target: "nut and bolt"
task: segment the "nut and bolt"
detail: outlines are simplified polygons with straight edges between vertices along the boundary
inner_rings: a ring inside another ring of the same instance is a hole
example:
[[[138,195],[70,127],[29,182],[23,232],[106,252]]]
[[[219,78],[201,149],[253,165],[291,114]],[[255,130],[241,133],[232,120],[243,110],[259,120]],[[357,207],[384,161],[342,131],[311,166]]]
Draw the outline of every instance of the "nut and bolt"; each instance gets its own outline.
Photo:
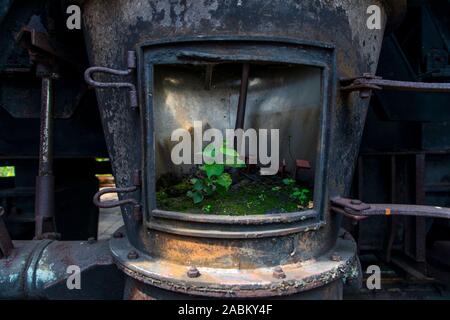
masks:
[[[129,252],[127,256],[127,258],[131,260],[135,260],[139,258],[139,254],[134,250],[133,250]]]
[[[274,269],[273,273],[273,277],[277,279],[282,279],[286,278],[286,275],[282,268],[279,266],[278,266]]]
[[[330,260],[335,262],[339,262],[343,259],[342,258],[339,254],[335,253],[333,253],[332,255],[331,253]]]
[[[201,273],[199,271],[196,267],[190,267],[188,271],[187,272],[187,276],[190,278],[196,278],[200,277]]]
[[[94,237],[90,237],[90,239],[89,237],[87,241],[88,243],[89,244],[95,244],[96,243],[96,239]]]

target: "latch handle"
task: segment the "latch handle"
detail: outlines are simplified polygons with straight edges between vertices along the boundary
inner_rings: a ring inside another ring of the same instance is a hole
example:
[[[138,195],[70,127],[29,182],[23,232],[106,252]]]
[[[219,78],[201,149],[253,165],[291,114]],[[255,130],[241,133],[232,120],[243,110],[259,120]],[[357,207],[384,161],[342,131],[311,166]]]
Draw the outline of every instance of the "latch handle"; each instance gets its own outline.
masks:
[[[135,110],[138,106],[138,97],[136,87],[133,83],[127,82],[102,82],[94,80],[93,77],[94,73],[104,73],[119,76],[127,76],[131,75],[136,67],[135,52],[133,51],[129,51],[127,60],[128,68],[127,70],[120,70],[104,67],[100,67],[96,66],[88,68],[85,72],[84,77],[86,82],[90,85],[96,88],[129,88],[129,98],[131,107]]]
[[[345,215],[352,219],[357,220],[365,219],[371,216],[392,216],[396,215],[438,218],[450,219],[450,208],[436,206],[414,205],[392,204],[366,204],[359,200],[349,199],[338,197],[331,199],[331,210]]]

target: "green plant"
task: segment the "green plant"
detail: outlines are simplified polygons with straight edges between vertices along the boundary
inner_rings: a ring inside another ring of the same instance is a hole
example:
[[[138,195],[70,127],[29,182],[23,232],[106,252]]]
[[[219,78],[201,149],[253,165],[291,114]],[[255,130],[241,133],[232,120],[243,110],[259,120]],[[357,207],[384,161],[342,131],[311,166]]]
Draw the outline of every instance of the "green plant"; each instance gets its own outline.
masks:
[[[311,199],[311,191],[307,189],[293,188],[291,195],[291,199],[292,198],[299,202],[299,204],[306,207]]]
[[[311,200],[311,192],[309,189],[303,188],[299,188],[295,186],[296,183],[294,179],[288,178],[287,178],[283,180],[283,182],[287,187],[292,188],[291,191],[290,197],[298,202],[302,206],[307,206]]]
[[[285,178],[287,179],[283,179],[282,183],[283,181],[283,185],[284,184],[287,186],[291,186],[295,185],[295,180],[290,178]]]
[[[200,171],[196,178],[191,179],[192,189],[187,192],[187,196],[191,198],[195,204],[199,204],[207,197],[211,196],[217,192],[222,193],[228,191],[232,184],[232,180],[231,175],[225,172],[225,167],[230,167],[239,168],[245,166],[245,163],[239,159],[239,154],[233,149],[227,148],[224,144],[217,149],[214,145],[211,144],[203,150],[203,155],[205,159],[209,159],[209,163],[199,167]],[[226,159],[225,164],[214,162],[216,155],[225,156]]]
[[[209,204],[209,205],[204,206],[202,209],[203,212],[207,213],[211,213],[213,209],[212,205]]]

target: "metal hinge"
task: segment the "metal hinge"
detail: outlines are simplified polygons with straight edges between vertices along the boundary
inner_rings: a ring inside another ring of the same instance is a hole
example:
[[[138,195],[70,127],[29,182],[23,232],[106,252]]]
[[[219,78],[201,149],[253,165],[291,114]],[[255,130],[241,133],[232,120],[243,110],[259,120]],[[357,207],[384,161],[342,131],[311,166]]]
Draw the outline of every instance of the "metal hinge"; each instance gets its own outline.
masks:
[[[340,213],[354,220],[362,220],[372,216],[399,216],[397,215],[408,216],[439,218],[450,219],[450,208],[447,208],[435,206],[409,205],[393,204],[366,204],[359,200],[337,197],[331,199],[331,210],[337,213]]]
[[[113,69],[105,67],[94,67],[88,68],[85,72],[85,81],[90,85],[96,88],[129,88],[129,96],[130,104],[133,109],[137,109],[138,105],[138,97],[136,87],[134,83],[128,82],[104,82],[96,81],[92,78],[94,73],[104,73],[113,75],[124,76],[128,76],[132,74],[135,70],[137,66],[136,63],[136,51],[128,51],[127,60],[127,70],[121,70]]]
[[[372,90],[381,90],[383,89],[405,91],[425,92],[436,93],[450,93],[450,83],[437,83],[415,82],[400,81],[383,79],[383,78],[366,73],[359,77],[342,79],[340,80],[341,88],[340,90],[345,93],[349,93],[355,91],[360,91],[360,97],[364,99],[370,97]]]

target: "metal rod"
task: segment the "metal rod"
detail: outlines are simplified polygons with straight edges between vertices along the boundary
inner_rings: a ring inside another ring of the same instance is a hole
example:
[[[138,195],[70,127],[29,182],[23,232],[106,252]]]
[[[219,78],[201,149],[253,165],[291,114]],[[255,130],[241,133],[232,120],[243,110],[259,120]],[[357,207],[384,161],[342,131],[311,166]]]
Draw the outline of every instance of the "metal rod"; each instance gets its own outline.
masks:
[[[247,95],[249,83],[249,71],[250,67],[249,63],[244,63],[242,69],[242,73],[240,91],[238,106],[235,129],[244,129],[245,113],[246,109]]]
[[[52,175],[53,161],[53,103],[52,98],[53,92],[53,80],[48,77],[42,78],[41,105],[41,113],[40,142],[39,165],[39,176],[45,176]]]
[[[363,76],[355,78],[341,79],[341,91],[346,92],[359,91],[363,93],[369,90],[383,90],[381,89],[404,91],[439,93],[450,93],[450,83],[435,83],[419,82],[401,81],[384,79],[368,74],[364,74]]]
[[[13,248],[14,248],[12,241],[5,223],[3,219],[4,210],[1,206],[0,209],[0,260],[4,257],[8,257],[11,253]]]
[[[42,77],[41,101],[40,132],[39,170],[39,173],[36,182],[35,217],[35,236],[37,239],[42,238],[45,233],[50,233],[54,231],[54,187],[53,164],[53,87],[53,81],[49,75]]]

